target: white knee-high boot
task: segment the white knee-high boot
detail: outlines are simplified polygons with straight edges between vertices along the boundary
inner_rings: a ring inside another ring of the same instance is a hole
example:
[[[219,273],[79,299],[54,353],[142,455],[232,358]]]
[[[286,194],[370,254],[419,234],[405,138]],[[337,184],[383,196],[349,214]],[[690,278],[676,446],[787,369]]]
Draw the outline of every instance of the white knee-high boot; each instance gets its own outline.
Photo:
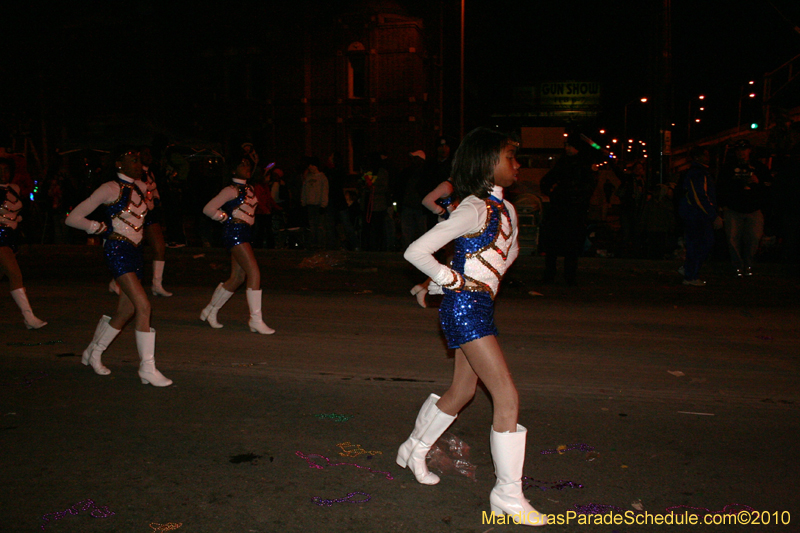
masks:
[[[431,393],[422,406],[417,416],[414,429],[406,441],[402,444],[398,450],[396,461],[399,466],[405,468],[411,453],[418,443],[420,438],[429,425],[437,409],[435,409],[437,403],[440,398],[438,395]]]
[[[137,348],[140,358],[140,366],[138,372],[143,384],[151,384],[157,387],[165,387],[171,385],[173,382],[156,369],[154,360],[155,342],[155,338],[156,334],[155,329],[151,328],[149,332],[144,332],[136,331],[135,333]]]
[[[173,293],[167,291],[163,288],[162,283],[165,261],[153,260],[153,275],[151,291],[154,296],[161,296],[168,297],[173,295]]]
[[[222,283],[220,283],[213,293],[211,301],[202,311],[200,317],[202,321],[207,321],[212,328],[221,328],[224,326],[217,321],[217,314],[220,308],[230,299],[233,294],[233,292],[228,291],[224,288]]]
[[[82,354],[82,363],[85,365],[90,365],[98,375],[108,375],[112,372],[102,364],[101,359],[102,354],[121,331],[114,328],[109,325],[111,317],[104,315],[100,320],[98,324],[92,341]]]
[[[48,324],[47,322],[37,318],[33,313],[26,294],[25,288],[20,288],[9,292],[22,313],[25,325],[27,329],[38,329]]]
[[[510,515],[516,524],[534,526],[541,526],[547,524],[547,517],[534,509],[524,496],[522,489],[522,477],[525,454],[527,428],[517,424],[517,432],[510,432],[498,433],[492,428],[490,436],[490,447],[497,480],[495,485],[490,494],[490,510],[497,515]]]
[[[439,483],[440,479],[437,475],[429,472],[425,459],[432,446],[457,417],[445,414],[437,406],[438,396],[431,394],[421,408],[411,435],[400,447],[396,460],[397,464],[404,468],[408,465],[418,482],[428,485],[433,485]]]
[[[250,315],[249,323],[248,324],[251,331],[262,334],[271,334],[276,333],[274,329],[268,327],[263,321],[261,308],[262,304],[262,290],[256,290],[248,288],[246,294]]]

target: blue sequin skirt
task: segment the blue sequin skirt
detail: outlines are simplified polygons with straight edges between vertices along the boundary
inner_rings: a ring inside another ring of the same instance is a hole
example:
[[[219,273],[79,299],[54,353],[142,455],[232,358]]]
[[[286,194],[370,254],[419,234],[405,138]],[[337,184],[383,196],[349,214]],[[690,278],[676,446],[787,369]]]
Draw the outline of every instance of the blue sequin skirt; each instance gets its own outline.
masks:
[[[449,349],[459,348],[463,344],[484,337],[498,334],[494,321],[494,303],[489,293],[483,292],[470,292],[466,291],[456,292],[445,289],[443,299],[439,308],[440,323]]]
[[[115,279],[127,273],[134,272],[141,281],[143,277],[143,254],[141,246],[137,246],[128,241],[111,239],[105,241],[104,252],[106,263],[112,274]]]
[[[252,239],[252,225],[245,223],[225,223],[223,229],[223,244],[229,251],[234,247],[240,244],[247,243],[251,243]]]
[[[0,225],[0,247],[10,247],[13,252],[17,252],[17,234],[16,230],[4,225]]]

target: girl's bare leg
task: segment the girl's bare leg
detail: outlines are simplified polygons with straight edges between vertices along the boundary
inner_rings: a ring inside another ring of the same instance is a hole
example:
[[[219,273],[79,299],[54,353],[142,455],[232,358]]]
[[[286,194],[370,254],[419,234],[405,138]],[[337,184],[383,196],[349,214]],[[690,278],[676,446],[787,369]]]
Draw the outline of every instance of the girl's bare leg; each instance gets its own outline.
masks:
[[[166,247],[162,229],[160,223],[154,223],[144,228],[145,236],[147,242],[153,249],[153,259],[156,261],[165,261],[165,253]]]
[[[438,408],[445,413],[451,416],[456,416],[474,396],[477,386],[478,376],[472,368],[462,349],[458,348],[455,352],[455,358],[454,373],[452,383],[448,391],[444,393],[437,403]]]
[[[0,270],[9,278],[9,290],[11,291],[23,288],[23,281],[22,274],[13,251],[10,247],[4,246],[0,248]]]
[[[109,323],[115,329],[121,330],[130,318],[134,315],[135,321],[135,330],[141,332],[150,332],[150,320],[151,308],[149,300],[138,278],[135,273],[129,272],[117,278],[116,280],[121,290],[117,311]]]
[[[260,271],[252,248],[249,243],[243,243],[236,246],[231,250],[233,261],[239,268],[239,271],[247,278],[247,289],[260,290]],[[228,290],[234,291],[228,287],[224,287]],[[241,285],[241,280],[237,286]]]
[[[231,261],[231,274],[228,280],[225,281],[222,285],[224,289],[230,292],[235,292],[238,288],[246,279],[246,274],[244,269],[239,264],[232,250]],[[239,247],[237,245],[234,249]]]
[[[495,336],[491,335],[460,345],[462,350],[469,365],[476,375],[486,386],[493,400],[493,427],[495,431],[500,433],[508,431],[515,433],[518,419],[519,402],[518,394],[501,349]],[[454,399],[463,399],[464,391],[459,394],[454,393]],[[469,390],[459,381],[460,390]],[[454,401],[452,405],[457,406],[458,402]],[[440,409],[444,410],[439,400]],[[465,379],[462,383],[469,384]]]

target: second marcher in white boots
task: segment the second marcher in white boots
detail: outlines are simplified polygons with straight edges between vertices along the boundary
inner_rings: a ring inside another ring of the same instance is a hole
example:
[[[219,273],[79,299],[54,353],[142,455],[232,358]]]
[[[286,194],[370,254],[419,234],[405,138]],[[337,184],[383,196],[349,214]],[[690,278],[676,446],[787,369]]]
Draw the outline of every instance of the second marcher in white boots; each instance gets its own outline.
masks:
[[[17,244],[17,234],[16,229],[22,218],[20,214],[23,204],[19,186],[11,182],[14,176],[15,162],[10,158],[0,158],[0,274],[5,274],[8,278],[10,294],[21,311],[27,329],[38,329],[46,325],[45,321],[38,319],[33,313],[23,283],[22,275],[15,255]]]
[[[453,186],[459,205],[450,215],[409,246],[403,256],[431,280],[430,289],[441,287],[444,295],[439,307],[440,321],[449,349],[456,350],[452,386],[439,398],[432,394],[420,410],[411,437],[399,448],[397,461],[400,466],[410,465],[418,481],[425,484],[435,484],[439,478],[428,472],[424,460],[428,449],[474,396],[479,378],[492,396],[493,414],[490,448],[496,467],[497,483],[490,495],[490,509],[496,514],[510,515],[517,523],[528,525],[545,525],[547,519],[528,504],[521,491],[526,435],[524,428],[518,425],[519,405],[518,394],[502,351],[497,341],[497,329],[494,322],[494,301],[501,279],[519,253],[517,217],[513,205],[504,199],[504,188],[515,183],[520,166],[515,157],[519,144],[507,135],[480,127],[465,136],[455,156],[452,171]],[[440,263],[433,254],[450,242],[454,243],[453,259],[449,267]]]
[[[23,287],[10,291],[11,295],[21,312],[25,325],[27,329],[38,329],[48,324],[47,322],[40,319],[34,315],[27,297],[27,294],[24,287]]]
[[[141,245],[144,219],[147,213],[144,190],[143,174],[138,148],[124,147],[115,151],[116,178],[103,184],[87,199],[74,208],[66,220],[67,225],[105,238],[103,249],[106,262],[120,290],[116,312],[110,317],[104,315],[98,324],[92,341],[83,353],[82,363],[91,366],[98,375],[107,375],[111,372],[101,363],[101,355],[129,320],[134,319],[137,345],[141,361],[139,375],[143,383],[163,387],[173,383],[154,368],[155,332],[150,326],[151,305],[141,282],[143,271],[143,259]],[[93,221],[85,218],[101,205],[105,205],[108,223]]]
[[[226,187],[204,207],[203,213],[214,220],[223,223],[223,244],[231,253],[231,274],[229,279],[217,286],[211,300],[201,313],[200,319],[208,322],[214,329],[223,327],[217,320],[217,312],[226,303],[241,284],[246,282],[247,290],[246,294],[250,315],[248,326],[252,332],[263,334],[272,334],[276,332],[262,321],[262,292],[260,284],[260,271],[251,245],[252,229],[255,219],[255,208],[258,202],[252,186],[247,183],[252,173],[252,162],[246,155],[236,159],[230,169],[233,183]]]

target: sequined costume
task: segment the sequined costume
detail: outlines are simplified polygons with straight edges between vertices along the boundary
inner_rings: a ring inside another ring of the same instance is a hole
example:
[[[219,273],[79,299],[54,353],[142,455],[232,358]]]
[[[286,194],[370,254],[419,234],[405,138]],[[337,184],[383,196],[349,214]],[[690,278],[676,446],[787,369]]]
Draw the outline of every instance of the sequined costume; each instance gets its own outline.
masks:
[[[16,252],[17,246],[16,228],[22,219],[20,212],[22,208],[22,202],[17,185],[7,184],[2,184],[0,187],[0,198],[3,200],[0,203],[0,247],[8,247]]]
[[[134,272],[141,281],[143,273],[143,258],[141,244],[143,233],[144,221],[148,211],[143,190],[147,189],[144,182],[135,180],[123,174],[117,173],[117,179],[103,184],[87,199],[76,207],[67,218],[66,224],[91,234],[102,234],[105,239],[104,252],[106,262],[115,279],[129,272]],[[85,218],[100,205],[106,205],[106,220],[105,224]]]
[[[255,210],[258,203],[253,187],[244,180],[234,178],[232,184],[224,189],[204,207],[202,212],[214,220],[223,222],[223,245],[229,250],[242,243],[250,243],[252,239],[252,229],[255,219]]]
[[[444,296],[440,309],[440,321],[450,348],[456,348],[464,343],[497,333],[493,318],[493,302],[503,276],[518,254],[516,213],[512,205],[503,199],[503,188],[495,186],[486,200],[471,196],[465,198],[448,219],[439,223],[422,237],[410,245],[403,256],[421,271],[429,276],[433,283],[442,287]],[[438,262],[432,254],[454,239],[455,255],[449,267]]]
[[[145,221],[145,227],[155,224],[163,224],[163,215],[160,196],[155,179],[154,173],[147,167],[143,166],[146,187],[145,194],[145,200],[148,208],[148,212]]]

